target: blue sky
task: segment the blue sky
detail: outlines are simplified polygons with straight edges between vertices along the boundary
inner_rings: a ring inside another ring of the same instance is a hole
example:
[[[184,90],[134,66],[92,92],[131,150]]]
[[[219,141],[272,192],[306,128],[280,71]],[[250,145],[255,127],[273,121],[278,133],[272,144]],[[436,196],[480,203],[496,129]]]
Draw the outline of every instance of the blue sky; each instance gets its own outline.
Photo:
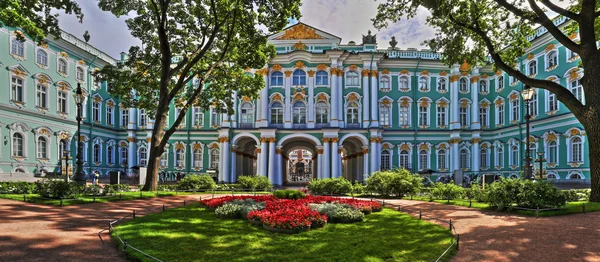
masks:
[[[425,20],[429,13],[425,10],[420,10],[418,15],[409,21],[405,19],[389,26],[381,31],[375,30],[370,19],[375,16],[378,3],[372,0],[303,0],[301,9],[302,17],[297,20],[334,35],[341,37],[343,45],[350,41],[361,42],[361,36],[369,30],[377,34],[377,40],[380,48],[387,48],[391,36],[395,36],[398,43],[397,47],[404,49],[409,48],[427,48],[420,45],[424,40],[431,38],[434,34],[434,30],[425,24]],[[119,53],[128,50],[131,45],[140,45],[139,41],[131,36],[124,21],[125,17],[117,18],[107,12],[102,11],[96,6],[97,2],[88,0],[78,0],[85,16],[81,25],[75,17],[62,15],[59,20],[62,29],[82,39],[83,34],[87,29],[91,35],[90,43],[115,58],[119,58]],[[293,19],[290,23],[296,23]]]

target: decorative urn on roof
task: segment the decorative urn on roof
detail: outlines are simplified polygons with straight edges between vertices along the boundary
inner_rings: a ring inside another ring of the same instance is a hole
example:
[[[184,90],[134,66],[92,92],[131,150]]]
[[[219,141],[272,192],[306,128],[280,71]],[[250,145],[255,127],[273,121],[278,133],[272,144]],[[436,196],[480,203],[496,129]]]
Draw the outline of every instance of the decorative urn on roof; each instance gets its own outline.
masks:
[[[389,44],[392,50],[396,49],[396,46],[398,43],[395,38],[395,36],[392,36],[391,39],[391,41],[389,41]]]

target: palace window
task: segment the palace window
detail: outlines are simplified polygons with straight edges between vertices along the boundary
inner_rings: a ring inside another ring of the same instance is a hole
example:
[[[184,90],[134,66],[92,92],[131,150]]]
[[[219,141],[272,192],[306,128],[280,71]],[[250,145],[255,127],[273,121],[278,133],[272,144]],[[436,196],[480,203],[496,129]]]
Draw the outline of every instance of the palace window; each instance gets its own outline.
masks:
[[[12,147],[13,150],[12,155],[15,157],[24,157],[24,139],[22,134],[18,133],[14,133],[13,135],[12,142],[13,142]]]
[[[438,106],[437,109],[437,123],[438,127],[445,126],[443,127],[447,126],[447,107],[443,106]]]
[[[409,80],[406,76],[402,76],[400,77],[399,78],[399,89],[402,90],[409,90]]]
[[[128,148],[124,147],[121,147],[120,152],[121,150],[121,163],[127,164],[128,158]]]
[[[498,147],[496,151],[496,165],[502,167],[504,166],[504,156],[503,149],[502,147]]]
[[[176,152],[176,166],[179,167],[184,167],[185,165],[185,150],[181,149],[177,149]]]
[[[538,92],[536,92],[533,96],[531,100],[530,102],[529,100],[529,112],[531,116],[537,116],[538,114]]]
[[[558,65],[558,55],[556,51],[550,51],[546,56],[547,64],[546,68],[554,67]]]
[[[99,144],[94,144],[93,149],[93,159],[95,163],[99,163],[101,161],[101,157],[100,146]]]
[[[278,71],[276,71],[271,73],[271,86],[283,86],[283,73]]]
[[[440,169],[448,169],[447,162],[447,151],[442,149],[438,151],[437,156],[437,168]]]
[[[488,108],[480,107],[479,110],[479,122],[482,127],[487,127],[489,126],[488,119]]]
[[[568,61],[572,61],[576,60],[579,56],[576,52],[572,51],[569,49],[567,49],[567,59]]]
[[[497,114],[496,119],[497,125],[504,125],[505,118],[504,109],[504,104],[499,104],[501,105],[497,105]]]
[[[407,105],[402,105],[401,103],[399,110],[399,122],[400,126],[410,126],[410,105],[406,104]]]
[[[358,72],[354,71],[349,71],[347,72],[346,73],[346,86],[359,86],[359,76]]]
[[[202,149],[195,149],[193,152],[193,167],[196,168],[202,168]]]
[[[419,80],[419,90],[426,91],[428,91],[429,90],[428,79],[427,77],[420,77]]]
[[[503,89],[505,84],[504,81],[504,76],[499,76],[497,79],[497,88],[495,89],[499,90]]]
[[[400,153],[400,159],[399,157],[400,162],[400,166],[406,169],[410,169],[410,156],[408,151],[406,150],[402,150]]]
[[[487,169],[488,167],[488,150],[486,149],[481,149],[480,152],[480,167],[483,169]]]
[[[147,154],[147,149],[145,147],[141,147],[139,151],[139,164],[142,166],[147,166],[148,155]]]
[[[460,156],[460,161],[459,166],[460,164],[460,168],[469,168],[469,154],[467,150],[466,149],[462,149],[459,154]]]
[[[558,102],[555,94],[549,91],[546,91],[547,97],[547,112],[555,111],[558,110]]]
[[[390,90],[390,81],[389,77],[381,77],[380,82],[380,87],[379,85],[380,90],[385,91],[387,91],[386,92]]]
[[[36,100],[36,106],[39,108],[48,108],[47,100],[48,98],[48,94],[47,87],[43,85],[39,84],[37,85]]]
[[[428,126],[429,120],[428,112],[428,108],[427,106],[419,105],[419,126]]]
[[[293,108],[293,124],[305,124],[306,122],[306,106],[303,102],[299,101],[298,101],[294,103]]]
[[[461,93],[465,93],[469,91],[468,86],[468,80],[465,78],[461,78],[459,81],[459,90]]]
[[[548,149],[548,155],[547,159],[548,163],[552,163],[556,164],[558,159],[558,149],[557,142],[555,141],[551,141],[547,143]]]
[[[85,75],[84,70],[82,67],[77,67],[76,70],[76,79],[81,82],[85,81],[84,80]]]
[[[283,124],[283,108],[282,104],[278,102],[275,102],[271,104],[271,116],[270,123],[273,124]]]
[[[216,108],[210,108],[210,112],[211,118],[210,117],[211,125],[212,126],[219,126],[221,122],[220,119],[220,114],[218,113]]]
[[[419,153],[419,170],[427,169],[428,168],[429,156],[427,151],[425,150],[421,150]]]
[[[329,122],[328,117],[328,106],[325,102],[321,101],[320,101],[315,104],[316,117],[316,124],[325,124]]]
[[[211,169],[218,169],[220,153],[219,149],[213,149],[211,152]]]
[[[114,163],[113,159],[114,151],[113,153],[113,148],[112,146],[108,146],[107,149],[107,162],[108,164],[112,164]]]
[[[318,86],[327,86],[328,84],[328,75],[326,71],[320,70],[321,71],[317,71],[315,75],[315,84]]]
[[[519,121],[520,117],[519,99],[516,99],[510,102],[511,106],[511,113],[510,118],[511,122],[514,122]]]
[[[447,90],[447,82],[446,78],[439,78],[437,86],[437,90],[440,92],[446,92]]]
[[[66,114],[68,112],[67,109],[67,104],[68,102],[67,97],[67,93],[63,91],[58,91],[58,97],[57,95],[58,105],[58,112]]]
[[[46,138],[44,137],[39,137],[37,143],[37,158],[40,159],[46,159],[48,158],[47,151],[48,142]],[[59,156],[62,157],[62,156],[63,155]]]
[[[111,126],[114,125],[113,121],[114,111],[114,107],[112,106],[107,106],[106,109],[106,124]]]
[[[48,53],[45,51],[41,49],[38,49],[36,53],[36,63],[43,66],[48,66]]]
[[[12,38],[11,54],[16,55],[14,56],[24,57],[24,42],[21,41],[15,38],[13,40]]]
[[[167,167],[168,165],[168,153],[166,148],[165,150],[162,154],[160,160],[159,166],[162,167]]]
[[[577,137],[575,137],[571,139],[571,162],[583,162],[583,147],[581,138]]]
[[[537,61],[531,61],[528,65],[528,75],[533,75],[537,74]]]
[[[204,112],[202,108],[198,107],[194,107],[193,110],[193,125],[196,126],[203,126],[203,122]]]
[[[347,124],[359,124],[359,108],[357,103],[355,102],[349,102],[347,106],[346,121]]]
[[[93,104],[93,108],[92,117],[93,121],[98,122],[100,121],[100,102],[94,101]]]
[[[12,97],[10,98],[14,101],[19,102],[24,102],[24,87],[23,89],[24,83],[24,79],[13,76],[11,79],[11,91]]]
[[[487,81],[483,80],[480,80],[479,83],[479,92],[483,94],[487,94],[489,92],[488,88]]]
[[[583,89],[581,85],[579,80],[575,80],[570,82],[570,90],[573,95],[581,102],[583,102]]]
[[[511,156],[509,160],[509,165],[513,166],[517,166],[519,162],[519,149],[517,145],[512,145],[510,151],[511,149],[510,155],[511,153]]]
[[[460,107],[459,110],[459,122],[462,128],[463,127],[468,127],[469,125],[469,120],[468,107]]]
[[[387,150],[385,150],[381,152],[381,164],[380,169],[383,170],[390,170],[390,160],[391,162],[390,156],[390,152]]]
[[[119,124],[123,127],[127,127],[129,123],[129,109],[122,109],[121,112],[121,124]]]
[[[248,102],[242,103],[240,121],[242,125],[242,126],[246,126],[251,125],[254,123],[254,108],[252,104]]]
[[[60,58],[58,61],[58,72],[62,74],[67,74],[67,61],[64,59]]]
[[[306,72],[302,70],[297,70],[293,72],[292,77],[292,84],[294,87],[297,86],[306,86]]]
[[[380,104],[379,113],[380,113],[380,117],[379,122],[380,120],[380,125],[385,126],[390,126],[390,114],[391,108],[389,104]]]

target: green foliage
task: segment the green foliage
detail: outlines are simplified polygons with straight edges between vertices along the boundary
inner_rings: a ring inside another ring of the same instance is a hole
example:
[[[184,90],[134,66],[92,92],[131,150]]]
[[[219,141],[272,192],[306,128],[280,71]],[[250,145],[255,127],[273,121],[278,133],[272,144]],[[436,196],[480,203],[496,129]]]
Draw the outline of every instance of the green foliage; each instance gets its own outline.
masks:
[[[474,200],[478,202],[486,202],[487,200],[487,194],[482,188],[479,184],[475,183],[471,185],[471,187],[464,190],[465,196],[466,198]]]
[[[392,171],[382,171],[376,172],[366,179],[366,188],[368,191],[375,192],[383,196],[389,196],[393,195],[401,197],[407,195],[413,195],[420,191],[422,187],[422,178],[417,174],[413,174],[405,169],[396,169]]]
[[[322,214],[326,214],[328,218],[328,222],[333,223],[350,223],[363,221],[364,217],[364,213],[351,207],[333,203],[324,203],[320,204],[310,204],[310,208]]]
[[[225,218],[236,218],[240,216],[240,212],[242,209],[242,205],[228,203],[216,208],[215,212],[218,217]]]
[[[567,197],[561,190],[549,183],[544,181],[521,180],[522,185],[519,193],[517,196],[517,204],[519,207],[534,208],[557,208],[565,206],[567,201]]]
[[[11,0],[0,1],[0,27],[6,26],[19,28],[36,42],[43,42],[48,35],[61,36],[58,20],[59,13],[55,10],[63,11],[67,14],[75,14],[82,22],[83,15],[79,6],[76,1],[72,0],[52,1],[33,1]],[[19,34],[17,37],[21,40],[26,40]]]
[[[23,181],[16,181],[14,182],[9,181],[5,182],[0,182],[0,193],[24,194],[28,194],[37,193],[37,187],[36,183],[32,183]]]
[[[464,191],[465,190],[461,187],[451,182],[446,184],[438,182],[435,185],[431,192],[432,196],[438,199],[450,200],[461,197]]]
[[[257,202],[253,199],[245,199],[243,200],[234,200],[228,203],[228,204],[240,206],[239,215],[240,216],[245,219],[246,219],[249,212],[256,210],[261,210],[265,208],[266,203],[264,202]]]
[[[178,185],[176,184],[161,184],[159,185],[158,186],[158,191],[164,191],[169,192],[176,191],[178,187]]]
[[[101,187],[98,185],[92,185],[85,187],[81,193],[85,195],[95,195],[97,196],[106,194],[102,187]]]
[[[305,198],[305,194],[303,192],[296,190],[277,190],[273,192],[274,197],[282,199],[293,199],[295,200]]]
[[[588,201],[589,201],[591,190],[589,189],[572,189],[570,190],[564,190],[563,193],[567,199],[567,202]]]
[[[256,175],[254,176],[239,176],[237,182],[240,188],[244,189],[259,190],[267,190],[272,188],[273,187],[269,179],[265,176]]]
[[[365,185],[364,187],[363,183],[362,183],[358,181],[354,181],[354,182],[352,186],[352,193],[355,194],[363,194],[365,190]]]
[[[82,188],[74,182],[67,182],[63,180],[53,180],[47,179],[42,181],[38,185],[39,195],[46,198],[61,199],[70,198],[74,195],[82,192]]]
[[[351,182],[347,180],[343,177],[337,178],[331,178],[317,179],[310,182],[307,187],[311,194],[318,195],[338,195],[347,194],[352,192],[352,186]]]
[[[495,206],[501,209],[512,206],[517,203],[517,197],[521,190],[521,179],[502,179],[499,181],[486,186],[488,197],[488,202],[491,206]]]
[[[216,184],[211,176],[205,174],[201,175],[191,174],[192,175],[188,175],[179,181],[177,188],[180,190],[201,190],[212,189],[216,187]]]
[[[129,192],[130,190],[130,189],[129,185],[125,184],[115,184],[111,185],[104,185],[104,186],[103,190],[105,194],[109,194],[123,192]]]

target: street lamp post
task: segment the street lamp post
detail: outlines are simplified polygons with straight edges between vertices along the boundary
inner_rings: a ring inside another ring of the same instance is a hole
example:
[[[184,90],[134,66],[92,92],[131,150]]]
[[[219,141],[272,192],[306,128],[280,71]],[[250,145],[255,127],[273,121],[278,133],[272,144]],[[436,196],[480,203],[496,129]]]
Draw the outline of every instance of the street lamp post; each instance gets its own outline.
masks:
[[[70,181],[69,176],[69,170],[68,172],[69,164],[69,150],[64,150],[63,153],[63,157],[65,164],[65,182],[69,182]]]
[[[526,112],[525,116],[526,122],[526,144],[525,168],[526,179],[533,179],[531,164],[530,145],[529,139],[530,135],[530,102],[535,94],[535,90],[530,88],[527,84],[521,93],[526,106]]]
[[[85,184],[85,180],[83,172],[83,150],[82,145],[80,140],[81,134],[82,109],[82,104],[85,98],[82,91],[80,83],[78,82],[75,96],[75,100],[77,108],[77,114],[76,118],[77,124],[77,135],[76,139],[77,143],[77,150],[76,173],[74,179],[77,183],[81,184]]]
[[[538,159],[536,159],[536,162],[539,162],[540,178],[541,179],[543,179],[543,163],[547,161],[546,160],[544,157],[544,152],[538,152]]]

